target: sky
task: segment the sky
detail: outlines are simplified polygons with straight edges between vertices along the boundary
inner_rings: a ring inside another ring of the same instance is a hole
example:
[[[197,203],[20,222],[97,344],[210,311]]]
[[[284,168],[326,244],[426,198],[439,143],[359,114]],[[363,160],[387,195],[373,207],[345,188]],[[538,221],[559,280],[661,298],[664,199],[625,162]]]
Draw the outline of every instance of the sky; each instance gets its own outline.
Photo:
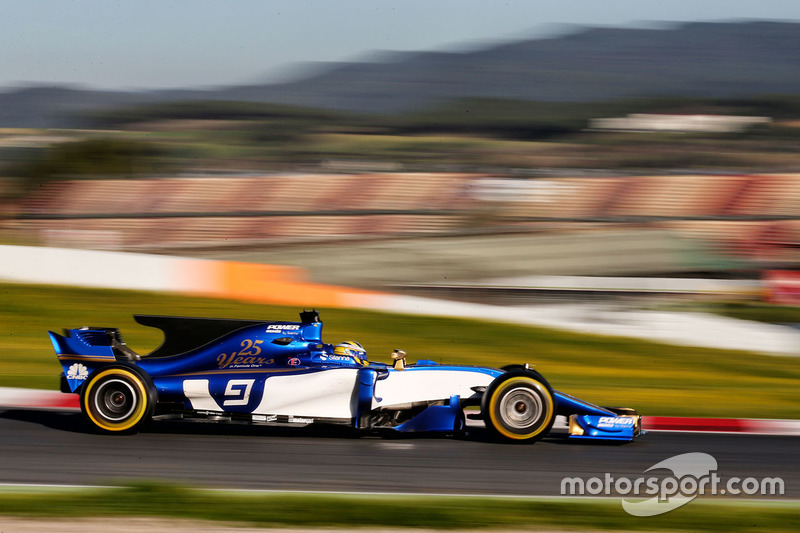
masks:
[[[221,86],[281,80],[297,73],[297,63],[369,60],[378,51],[456,50],[527,38],[542,38],[566,31],[564,25],[638,27],[654,22],[761,20],[800,21],[800,0],[487,0],[319,0],[0,0],[0,89],[35,84],[64,84],[116,89],[144,89]]]

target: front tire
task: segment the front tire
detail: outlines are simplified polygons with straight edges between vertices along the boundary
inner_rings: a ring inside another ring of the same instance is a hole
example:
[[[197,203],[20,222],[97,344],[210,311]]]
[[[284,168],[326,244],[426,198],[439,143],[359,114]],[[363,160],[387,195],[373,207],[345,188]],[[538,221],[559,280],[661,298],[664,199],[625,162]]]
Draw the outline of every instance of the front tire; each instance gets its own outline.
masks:
[[[155,407],[155,394],[151,381],[145,375],[131,367],[116,366],[99,369],[93,373],[83,388],[80,401],[82,411],[92,424],[103,432],[116,433],[135,432],[152,417]]]
[[[555,419],[556,411],[555,400],[549,385],[543,377],[537,373],[529,371],[513,371],[502,375],[495,379],[486,391],[482,405],[482,411],[487,428],[497,436],[505,440],[515,442],[533,442],[541,438],[549,432]]]

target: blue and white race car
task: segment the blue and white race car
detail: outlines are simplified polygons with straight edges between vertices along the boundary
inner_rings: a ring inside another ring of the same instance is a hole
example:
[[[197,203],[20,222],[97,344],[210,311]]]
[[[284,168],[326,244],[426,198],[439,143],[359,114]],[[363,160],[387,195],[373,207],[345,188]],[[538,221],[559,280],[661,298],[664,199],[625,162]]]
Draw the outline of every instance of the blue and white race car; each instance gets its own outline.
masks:
[[[478,407],[488,429],[501,440],[533,442],[549,433],[558,414],[568,418],[570,438],[629,441],[641,433],[640,417],[634,410],[599,407],[553,389],[543,377],[527,365],[511,365],[501,369],[475,366],[441,365],[425,359],[407,365],[404,351],[395,350],[392,365],[368,361],[362,345],[352,341],[333,346],[322,342],[322,324],[316,311],[300,312],[300,322],[238,320],[144,315],[133,315],[138,323],[163,330],[164,344],[148,355],[137,354],[124,343],[118,328],[84,327],[48,334],[63,368],[61,392],[79,394],[82,412],[97,429],[110,433],[133,433],[152,418],[164,415],[181,418],[280,425],[342,424],[362,430],[462,434],[465,430],[465,407]]]

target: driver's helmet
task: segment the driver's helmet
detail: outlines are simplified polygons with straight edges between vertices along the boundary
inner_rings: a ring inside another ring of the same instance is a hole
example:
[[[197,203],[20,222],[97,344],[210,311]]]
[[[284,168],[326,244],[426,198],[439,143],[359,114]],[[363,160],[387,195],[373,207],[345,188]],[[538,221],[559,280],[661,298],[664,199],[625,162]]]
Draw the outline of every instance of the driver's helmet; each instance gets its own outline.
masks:
[[[361,344],[355,341],[345,341],[334,346],[334,354],[344,356],[352,357],[358,364],[367,365],[367,355],[366,351]]]

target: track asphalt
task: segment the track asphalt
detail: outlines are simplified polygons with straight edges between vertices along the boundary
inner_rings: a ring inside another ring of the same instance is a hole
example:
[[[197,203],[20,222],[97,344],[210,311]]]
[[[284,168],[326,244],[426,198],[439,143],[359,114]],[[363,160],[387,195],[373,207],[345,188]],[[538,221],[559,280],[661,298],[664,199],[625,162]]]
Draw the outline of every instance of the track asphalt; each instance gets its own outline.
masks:
[[[800,498],[800,457],[796,452],[800,443],[795,421],[759,421],[728,419],[699,419],[649,418],[650,432],[629,444],[571,442],[559,434],[529,446],[491,442],[483,427],[470,427],[466,439],[423,436],[394,437],[359,436],[348,430],[326,430],[158,421],[139,434],[119,436],[97,435],[74,407],[64,404],[63,399],[77,397],[44,391],[61,401],[49,407],[32,401],[36,395],[26,391],[28,405],[9,405],[10,392],[25,389],[0,389],[0,443],[3,461],[0,467],[0,483],[110,485],[132,479],[158,479],[207,487],[270,490],[332,491],[559,496],[564,477],[640,477],[648,468],[677,454],[702,451],[715,457],[721,477],[781,477],[785,483],[785,498]]]

